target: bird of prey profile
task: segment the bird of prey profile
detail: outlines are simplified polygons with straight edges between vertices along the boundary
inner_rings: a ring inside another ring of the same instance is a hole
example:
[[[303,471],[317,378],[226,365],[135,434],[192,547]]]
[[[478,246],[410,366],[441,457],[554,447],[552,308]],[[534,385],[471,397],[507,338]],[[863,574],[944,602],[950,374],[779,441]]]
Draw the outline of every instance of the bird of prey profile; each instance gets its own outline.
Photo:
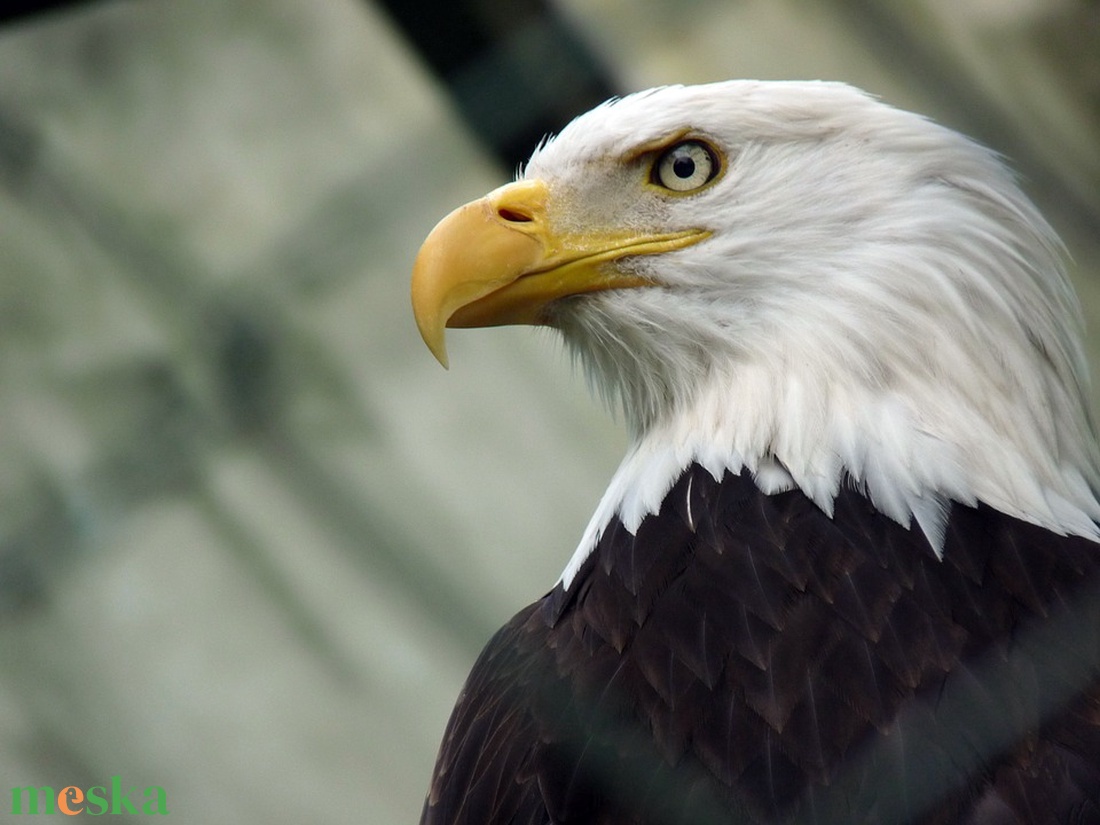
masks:
[[[632,442],[557,585],[498,631],[474,665],[445,733],[421,822],[480,825],[567,823],[1100,823],[1100,462],[1087,404],[1080,312],[1063,268],[1059,240],[994,153],[948,129],[835,82],[731,82],[645,91],[599,106],[538,147],[518,179],[447,215],[427,238],[414,265],[411,296],[422,337],[445,364],[444,328],[534,323],[555,328],[603,398],[623,413]]]

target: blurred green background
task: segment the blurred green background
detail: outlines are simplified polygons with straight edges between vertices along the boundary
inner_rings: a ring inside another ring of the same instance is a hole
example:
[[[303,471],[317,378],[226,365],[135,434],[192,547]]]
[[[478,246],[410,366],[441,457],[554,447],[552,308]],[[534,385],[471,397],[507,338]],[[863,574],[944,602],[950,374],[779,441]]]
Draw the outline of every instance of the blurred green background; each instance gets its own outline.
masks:
[[[618,426],[591,400],[550,332],[508,329],[451,333],[451,371],[442,371],[418,339],[407,302],[409,268],[421,240],[443,213],[507,180],[532,142],[602,96],[661,84],[741,77],[842,79],[973,135],[1010,156],[1026,188],[1067,240],[1097,359],[1100,305],[1100,4],[1083,0],[741,0],[585,0],[379,4],[362,0],[117,0],[70,5],[0,27],[0,822],[9,817],[12,786],[161,785],[177,823],[415,822],[447,716],[476,653],[493,629],[555,583],[626,443]]]

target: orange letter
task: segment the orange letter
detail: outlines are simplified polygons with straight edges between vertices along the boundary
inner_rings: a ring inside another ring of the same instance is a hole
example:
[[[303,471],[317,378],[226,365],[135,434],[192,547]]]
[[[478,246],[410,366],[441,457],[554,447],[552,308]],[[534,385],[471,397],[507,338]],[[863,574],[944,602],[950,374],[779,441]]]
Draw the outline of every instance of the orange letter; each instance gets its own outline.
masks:
[[[67,815],[76,815],[82,812],[83,808],[79,807],[73,809],[68,806],[72,803],[80,804],[84,799],[84,794],[82,790],[75,786],[69,786],[60,790],[57,797],[57,806],[60,812]]]

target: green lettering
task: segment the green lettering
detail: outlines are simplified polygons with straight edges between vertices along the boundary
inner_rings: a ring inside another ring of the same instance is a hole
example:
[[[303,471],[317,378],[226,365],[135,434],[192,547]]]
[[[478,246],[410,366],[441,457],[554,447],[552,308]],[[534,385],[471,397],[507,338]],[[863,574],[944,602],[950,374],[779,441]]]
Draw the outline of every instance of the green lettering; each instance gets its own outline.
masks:
[[[167,815],[168,813],[165,790],[159,786],[151,786],[145,789],[146,797],[154,797],[146,800],[144,807],[144,813],[148,815],[160,814]]]
[[[111,814],[118,814],[123,812],[119,807],[124,807],[126,813],[135,814],[137,813],[135,806],[129,799],[127,794],[122,792],[121,779],[119,775],[115,775],[111,777]],[[137,787],[131,787],[130,792],[136,791]]]
[[[86,803],[85,812],[90,815],[100,815],[107,812],[107,808],[106,789],[101,786],[95,786],[88,789],[86,796]]]
[[[28,806],[27,814],[35,815],[39,813],[39,795],[45,800],[43,814],[56,814],[55,799],[56,795],[53,788],[49,786],[42,786],[38,788],[31,786],[12,787],[12,814],[24,814],[22,803],[24,790],[27,794]]]

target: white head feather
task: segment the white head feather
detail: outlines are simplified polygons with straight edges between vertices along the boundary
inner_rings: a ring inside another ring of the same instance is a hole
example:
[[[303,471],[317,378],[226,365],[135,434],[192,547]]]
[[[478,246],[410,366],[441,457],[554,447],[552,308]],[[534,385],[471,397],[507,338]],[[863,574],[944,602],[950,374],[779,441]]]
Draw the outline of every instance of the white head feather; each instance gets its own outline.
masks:
[[[949,501],[981,503],[1058,532],[1097,537],[1099,461],[1085,398],[1086,366],[1079,340],[1081,316],[1061,262],[1059,240],[994,153],[919,116],[895,109],[843,84],[735,81],[704,86],[659,88],[601,106],[571,123],[534,154],[523,176],[541,178],[574,207],[563,221],[655,228],[705,228],[714,233],[707,241],[679,251],[621,262],[661,286],[596,293],[559,301],[551,317],[603,396],[623,410],[634,440],[563,578],[568,583],[613,514],[633,531],[647,513],[655,512],[679,473],[694,460],[716,475],[748,467],[766,493],[798,486],[828,514],[842,482],[864,489],[878,509],[907,526],[915,520],[939,553]],[[688,129],[709,139],[729,160],[723,177],[690,197],[637,197],[637,171],[620,163],[631,150]]]

